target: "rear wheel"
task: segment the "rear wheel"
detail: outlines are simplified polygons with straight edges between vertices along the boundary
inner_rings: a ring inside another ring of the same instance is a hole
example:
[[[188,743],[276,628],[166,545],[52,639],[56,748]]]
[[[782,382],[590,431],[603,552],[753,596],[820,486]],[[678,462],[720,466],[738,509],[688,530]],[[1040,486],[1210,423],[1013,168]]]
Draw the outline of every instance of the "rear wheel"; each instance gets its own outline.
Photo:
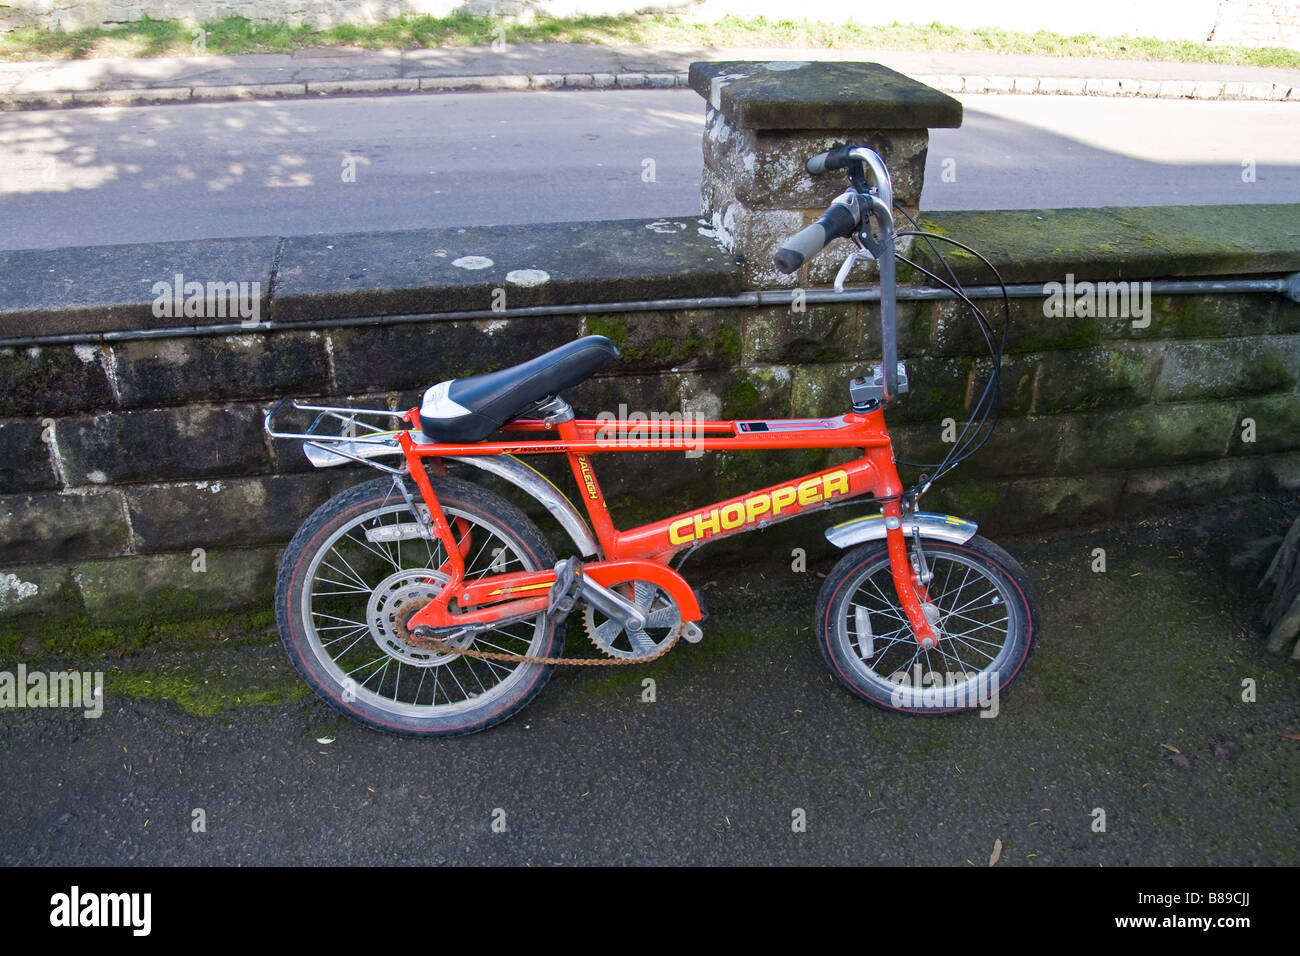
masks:
[[[928,586],[937,646],[923,650],[917,643],[895,591],[887,548],[883,541],[863,545],[847,553],[828,575],[820,594],[814,621],[819,645],[832,674],[854,694],[885,709],[922,714],[939,714],[985,706],[1015,678],[1032,653],[1038,630],[1038,603],[1033,587],[1020,565],[999,546],[977,535],[963,544],[924,541],[924,555],[933,577]]]
[[[406,622],[440,593],[448,577],[442,570],[448,555],[442,543],[418,536],[416,519],[391,479],[379,478],[350,489],[322,505],[297,532],[283,557],[277,582],[276,613],[282,639],[289,656],[308,684],[331,705],[365,724],[387,732],[415,736],[451,736],[485,729],[515,714],[541,690],[554,669],[549,665],[478,659],[419,646],[411,641]],[[491,574],[551,568],[556,558],[535,525],[511,503],[473,484],[447,477],[433,479],[438,500],[461,545],[468,580]],[[454,646],[532,656],[557,656],[562,651],[563,633],[544,613],[452,641]],[[419,492],[410,484],[413,498],[423,510]]]

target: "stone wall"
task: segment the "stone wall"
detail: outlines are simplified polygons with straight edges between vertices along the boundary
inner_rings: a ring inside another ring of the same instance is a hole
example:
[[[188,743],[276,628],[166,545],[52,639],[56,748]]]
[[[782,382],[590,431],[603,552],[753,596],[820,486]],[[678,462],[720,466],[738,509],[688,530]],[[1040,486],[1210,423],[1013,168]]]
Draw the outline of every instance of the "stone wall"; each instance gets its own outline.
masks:
[[[1208,40],[1216,45],[1254,47],[1283,47],[1300,50],[1300,0],[1220,0],[1215,24]]]
[[[504,367],[584,333],[606,333],[622,348],[622,362],[567,395],[584,418],[621,410],[743,417],[839,414],[847,409],[847,380],[876,356],[878,314],[874,305],[736,307],[642,312],[595,307],[582,314],[493,315],[489,302],[502,289],[508,308],[738,293],[744,289],[737,263],[689,221],[658,220],[195,243],[4,253],[0,269],[9,279],[0,301],[0,397],[0,616],[138,619],[268,605],[279,551],[301,521],[326,497],[371,474],[362,470],[311,471],[295,443],[269,442],[259,426],[272,400],[285,393],[405,409],[439,379]],[[971,516],[991,535],[1116,518],[1147,520],[1169,507],[1241,492],[1300,487],[1300,305],[1281,294],[1154,295],[1147,325],[1119,316],[1047,316],[1043,298],[1017,299],[1004,369],[1003,422],[991,443],[925,500],[928,507]],[[925,224],[988,252],[1012,283],[1278,274],[1300,269],[1296,206],[1202,207],[1117,210],[1055,210],[933,214]],[[912,370],[913,391],[888,413],[900,457],[930,461],[942,453],[945,418],[960,422],[987,364],[972,325],[951,303],[911,302],[900,308],[900,351]],[[606,454],[596,462],[620,525],[655,518],[820,467],[830,453]],[[197,277],[262,281],[260,325],[230,328],[229,318],[161,320],[153,315],[152,284],[179,271]],[[741,542],[798,542],[816,548],[828,516],[812,516]],[[119,340],[124,332],[206,324],[221,332]],[[411,313],[469,310],[474,317],[407,320]],[[550,276],[540,285],[511,282],[525,267]],[[480,271],[453,266],[471,253],[493,261]],[[957,259],[964,281],[981,281],[968,260]],[[572,478],[547,464],[566,490]],[[330,324],[368,314],[362,325]]]

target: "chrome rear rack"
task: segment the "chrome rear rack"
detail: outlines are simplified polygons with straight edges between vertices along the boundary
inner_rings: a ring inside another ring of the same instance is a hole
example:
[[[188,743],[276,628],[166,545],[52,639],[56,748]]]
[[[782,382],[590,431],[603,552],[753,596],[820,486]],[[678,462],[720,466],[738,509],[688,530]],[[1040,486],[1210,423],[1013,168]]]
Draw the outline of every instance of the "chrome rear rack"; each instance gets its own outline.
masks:
[[[391,410],[305,404],[288,396],[276,402],[264,417],[263,428],[271,438],[303,441],[303,453],[314,467],[333,467],[352,460],[397,475],[402,471],[374,461],[373,458],[402,453],[397,436],[404,430],[384,429],[363,417],[403,420],[405,413]],[[285,432],[274,429],[273,421],[287,403],[297,410],[320,412],[305,432]],[[339,432],[335,434],[323,430],[335,422],[339,423]],[[421,432],[413,430],[413,436],[417,441],[428,442]]]

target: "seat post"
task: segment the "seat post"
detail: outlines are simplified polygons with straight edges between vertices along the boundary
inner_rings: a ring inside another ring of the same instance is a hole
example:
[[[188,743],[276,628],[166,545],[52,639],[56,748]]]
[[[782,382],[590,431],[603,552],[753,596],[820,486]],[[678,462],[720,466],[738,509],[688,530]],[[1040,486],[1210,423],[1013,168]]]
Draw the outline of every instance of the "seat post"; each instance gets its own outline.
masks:
[[[535,412],[544,422],[547,427],[551,428],[561,423],[571,421],[576,417],[572,408],[561,396],[553,395],[539,402],[535,407]]]

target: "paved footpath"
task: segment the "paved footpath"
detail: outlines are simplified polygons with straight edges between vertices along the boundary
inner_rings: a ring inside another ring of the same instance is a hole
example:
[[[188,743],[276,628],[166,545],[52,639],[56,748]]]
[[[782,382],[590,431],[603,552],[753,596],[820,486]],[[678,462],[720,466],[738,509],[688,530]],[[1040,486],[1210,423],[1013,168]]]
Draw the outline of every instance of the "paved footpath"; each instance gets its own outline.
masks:
[[[1238,100],[1300,100],[1300,69],[1017,55],[893,51],[866,48],[806,49],[603,46],[584,44],[513,44],[500,47],[452,47],[404,51],[323,47],[299,49],[295,53],[147,58],[104,58],[0,64],[0,109],[38,109],[52,107],[403,92],[593,88],[611,89],[685,86],[689,63],[698,60],[787,60],[803,58],[876,61],[951,93],[1030,93]]]

